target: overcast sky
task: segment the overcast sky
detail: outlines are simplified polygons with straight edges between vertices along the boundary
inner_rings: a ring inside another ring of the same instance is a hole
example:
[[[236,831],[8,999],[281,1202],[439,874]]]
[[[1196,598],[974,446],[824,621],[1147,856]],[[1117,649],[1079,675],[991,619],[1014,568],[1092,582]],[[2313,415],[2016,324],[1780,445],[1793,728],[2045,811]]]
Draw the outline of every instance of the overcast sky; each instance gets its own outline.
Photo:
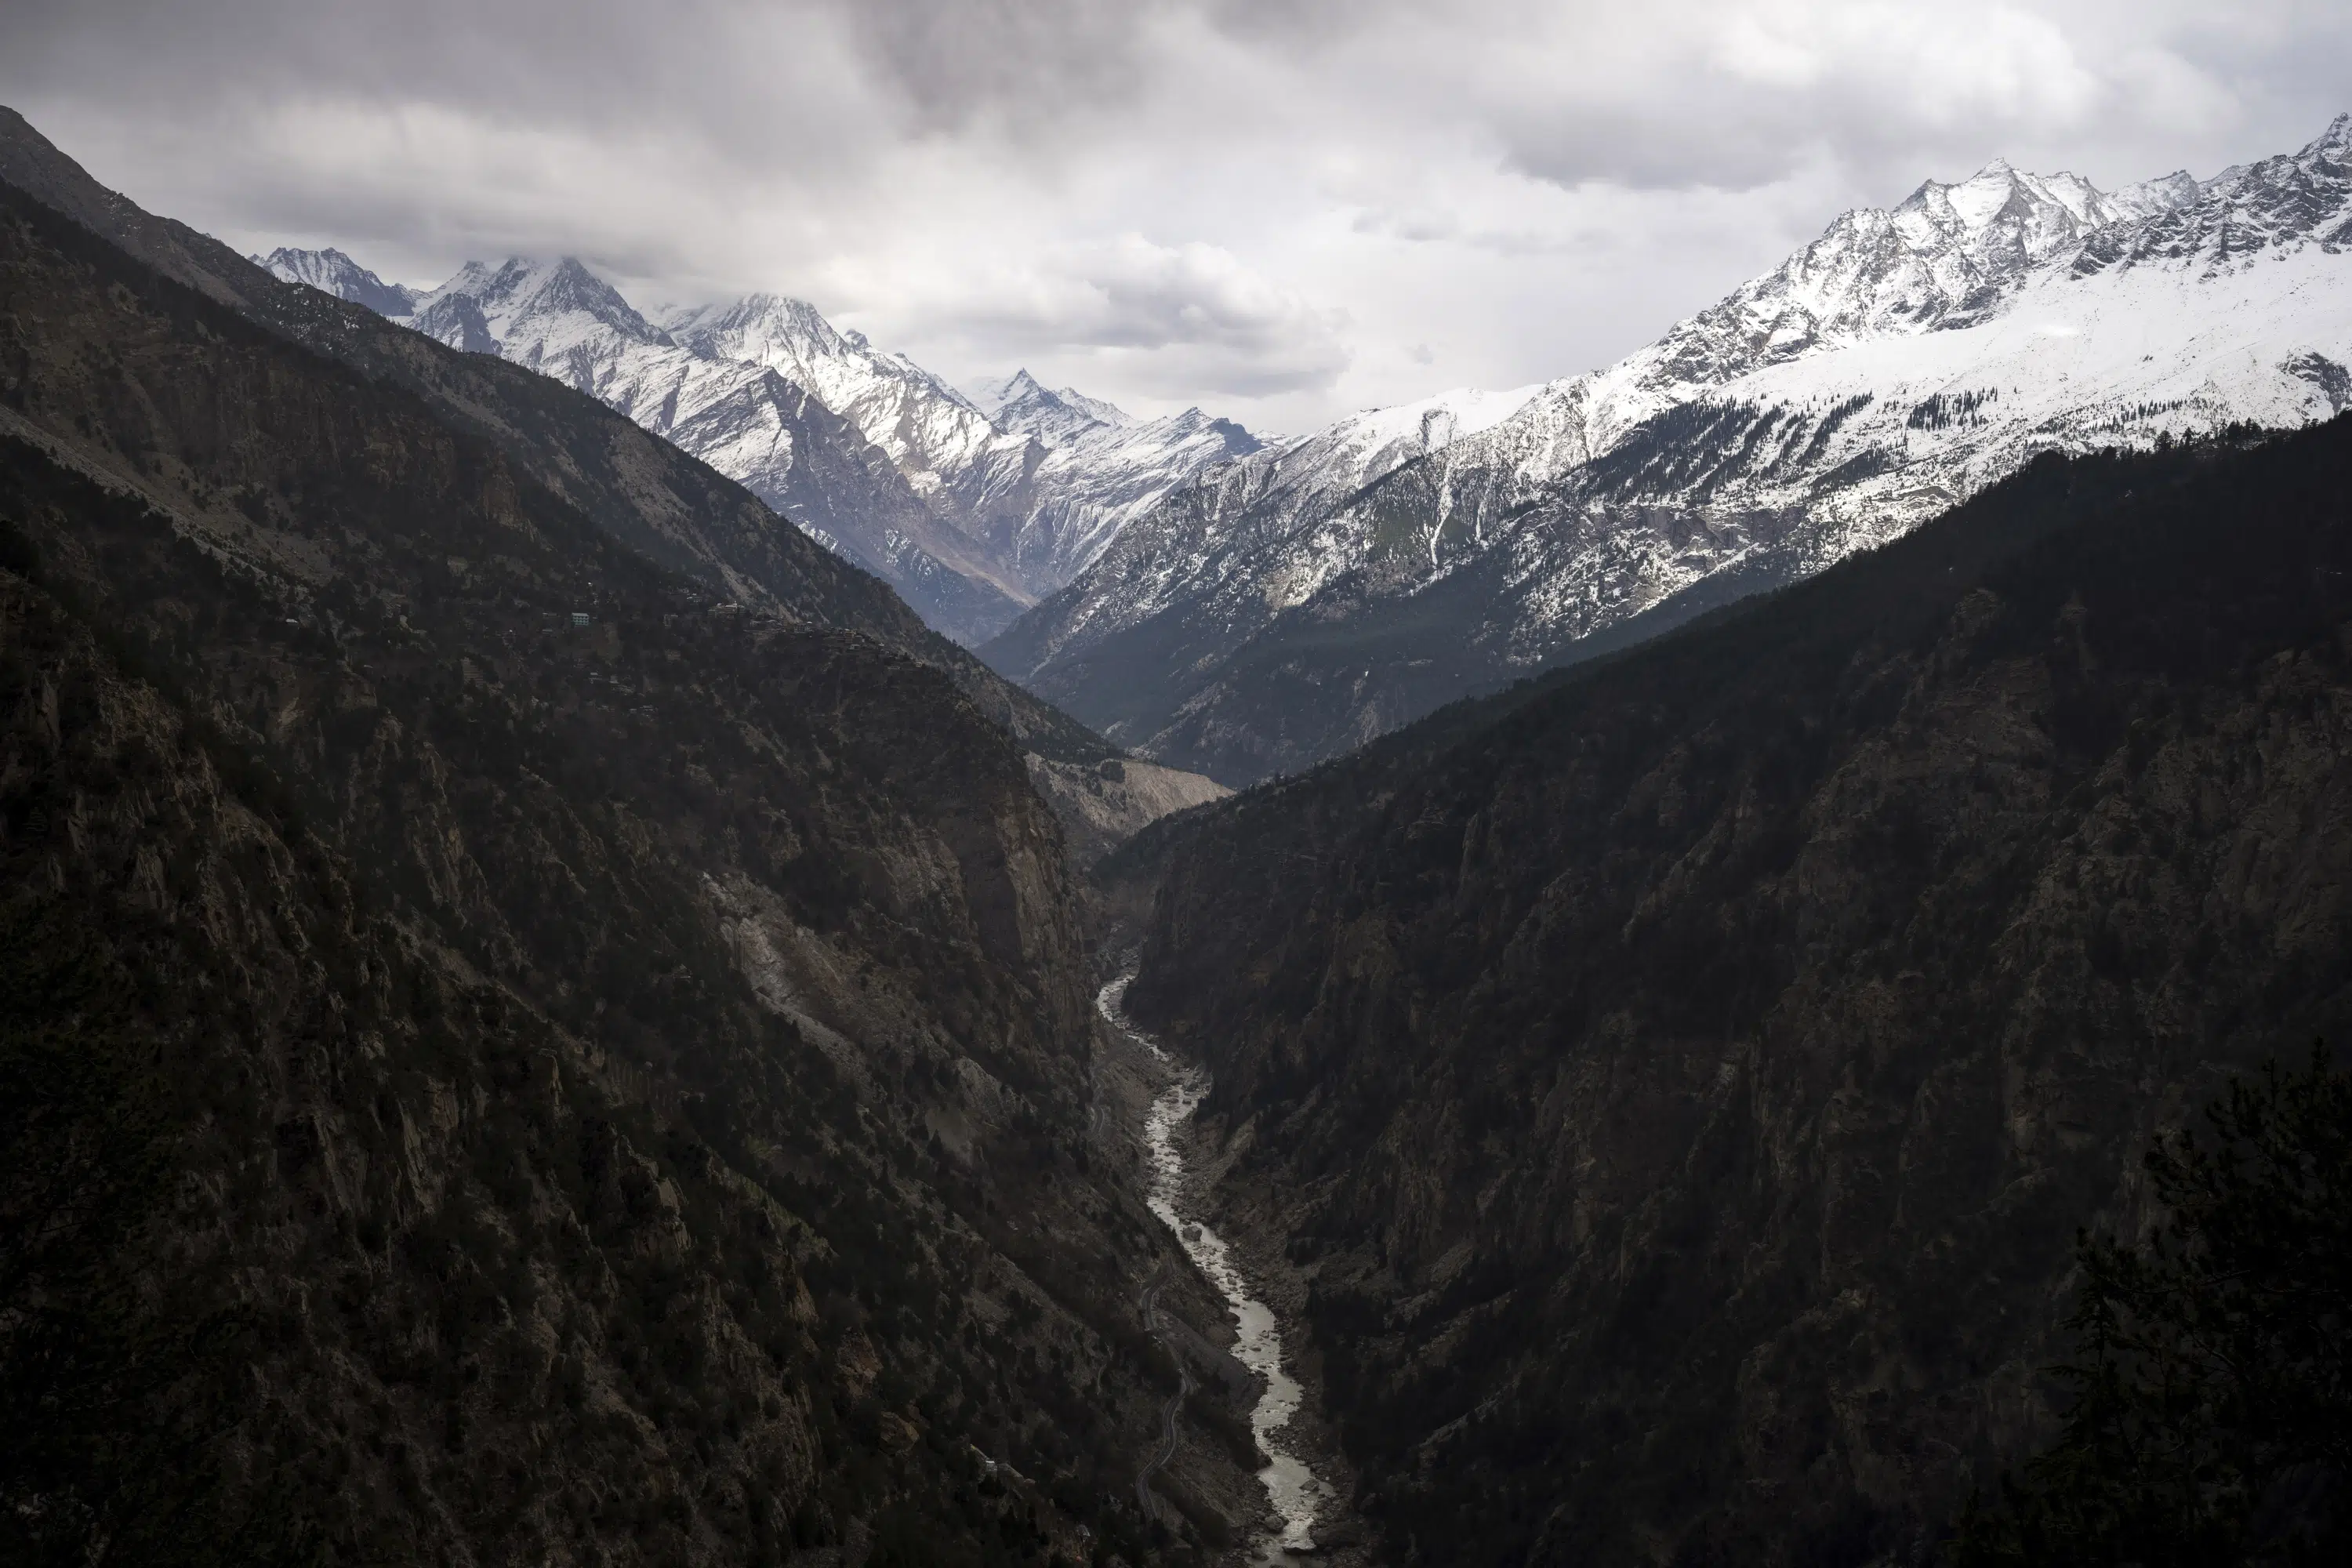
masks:
[[[2113,185],[2184,167],[2197,174],[2302,145],[2352,102],[2352,5],[2343,0],[2075,0],[2044,4],[1872,0],[6,0],[0,4],[0,95],[111,186],[247,249],[336,244],[393,279],[431,285],[467,258],[579,253],[646,307],[765,289],[792,292],[961,383],[1020,367],[1153,413],[1194,403],[1277,431],[1455,385],[1515,386],[1606,363],[1774,262],[1850,205],[1894,204],[1927,177],[1961,178],[1995,156]]]

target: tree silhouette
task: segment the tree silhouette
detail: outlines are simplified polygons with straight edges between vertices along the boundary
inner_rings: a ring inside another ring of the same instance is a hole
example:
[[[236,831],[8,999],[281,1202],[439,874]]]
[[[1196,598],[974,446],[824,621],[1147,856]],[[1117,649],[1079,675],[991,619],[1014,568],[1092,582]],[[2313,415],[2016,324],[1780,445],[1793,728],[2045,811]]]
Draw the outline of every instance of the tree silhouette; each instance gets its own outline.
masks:
[[[2146,1164],[2168,1219],[2143,1246],[2085,1235],[2077,1247],[2084,1288],[2070,1325],[2079,1337],[2079,1359],[2058,1371],[2077,1394],[2056,1444],[2004,1483],[1999,1505],[1972,1504],[1956,1553],[1966,1568],[2027,1563],[2193,1565],[2340,1562],[2347,1546],[2342,1485],[2352,1470],[2352,1384],[2347,1384],[2347,1345],[2352,1345],[2352,1075],[2335,1070],[2317,1046],[2301,1072],[2269,1065],[2256,1078],[2238,1079],[2207,1112],[2212,1138],[2201,1143],[2185,1132],[2159,1141]]]

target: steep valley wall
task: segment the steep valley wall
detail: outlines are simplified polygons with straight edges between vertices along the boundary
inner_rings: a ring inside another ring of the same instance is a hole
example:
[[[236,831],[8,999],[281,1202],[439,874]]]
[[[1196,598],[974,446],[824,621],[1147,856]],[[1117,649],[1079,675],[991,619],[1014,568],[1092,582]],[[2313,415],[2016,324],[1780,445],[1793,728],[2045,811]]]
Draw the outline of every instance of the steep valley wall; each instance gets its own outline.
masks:
[[[1401,1558],[1461,1563],[1923,1563],[1960,1502],[2050,1432],[2077,1226],[2137,1231],[2151,1217],[2138,1160],[2157,1129],[2183,1125],[2233,1072],[2345,1034],[2352,968],[2352,421],[2250,448],[2043,461],[1905,541],[1641,649],[1444,713],[1351,757],[1150,829],[1098,873],[1129,901],[1158,888],[1129,1008],[1216,1076],[1202,1121],[1230,1160],[1219,1225],[1281,1245],[1310,1281],[1306,1312],[1369,1518]]]
[[[698,572],[640,553],[605,513],[631,500],[545,483],[561,453],[457,417],[397,375],[364,374],[166,276],[43,204],[0,186],[0,1558],[163,1562],[997,1563],[1209,1549],[1253,1484],[1226,1446],[1199,1440],[1181,1539],[1135,1511],[1131,1489],[1178,1375],[1139,1323],[1134,1293],[1181,1254],[1146,1210],[1123,1143],[1097,1112],[1091,971],[1060,835],[983,683],[961,686],[886,592],[808,547],[747,606]],[[589,449],[610,417],[564,393],[543,416]],[[1214,1322],[1204,1290],[1179,1282],[1190,1320]]]

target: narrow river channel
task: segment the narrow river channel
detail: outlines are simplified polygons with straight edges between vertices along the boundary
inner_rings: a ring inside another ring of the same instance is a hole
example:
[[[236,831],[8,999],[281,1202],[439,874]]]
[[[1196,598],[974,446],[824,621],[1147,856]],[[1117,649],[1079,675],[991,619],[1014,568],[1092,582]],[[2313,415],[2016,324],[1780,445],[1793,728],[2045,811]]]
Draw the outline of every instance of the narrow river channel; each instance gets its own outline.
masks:
[[[1174,1082],[1150,1105],[1144,1130],[1150,1171],[1150,1205],[1226,1300],[1239,1334],[1232,1352],[1246,1368],[1265,1378],[1265,1391],[1251,1415],[1256,1442],[1272,1461],[1257,1473],[1283,1527],[1254,1542],[1254,1556],[1262,1564],[1283,1563],[1289,1554],[1315,1551],[1311,1527],[1331,1498],[1330,1488],[1286,1447],[1279,1436],[1299,1407],[1303,1390],[1284,1368],[1278,1324],[1269,1307],[1252,1297],[1225,1242],[1206,1226],[1180,1214],[1187,1175],[1177,1131],[1190,1119],[1210,1085],[1205,1073],[1171,1059],[1149,1035],[1128,1023],[1121,1002],[1130,976],[1121,976],[1100,989],[1097,1006],[1105,1019],[1175,1071]]]

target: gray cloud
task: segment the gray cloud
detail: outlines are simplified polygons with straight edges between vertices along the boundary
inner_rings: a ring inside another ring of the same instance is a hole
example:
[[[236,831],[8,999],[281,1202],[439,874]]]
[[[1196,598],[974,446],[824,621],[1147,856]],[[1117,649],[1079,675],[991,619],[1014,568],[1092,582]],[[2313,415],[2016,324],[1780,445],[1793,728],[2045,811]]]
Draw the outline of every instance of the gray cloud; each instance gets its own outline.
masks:
[[[905,0],[848,5],[851,28],[866,58],[905,97],[920,123],[933,129],[966,126],[983,118],[1004,125],[1051,124],[1077,104],[1098,108],[1139,90],[1151,73],[1144,38],[1158,7],[1103,4],[1098,0],[967,0],[961,4],[917,4]]]
[[[1213,392],[1245,397],[1328,389],[1348,363],[1346,311],[1318,305],[1265,279],[1223,250],[1205,245],[1161,246],[1130,234],[1106,243],[1084,245],[1045,258],[1016,279],[987,279],[967,299],[943,300],[933,321],[917,324],[937,337],[961,337],[978,351],[1020,359],[1044,353],[1083,354],[1167,398],[1194,398]]]
[[[1225,399],[1283,426],[1460,381],[1517,384],[1612,358],[1809,237],[1845,205],[1896,201],[1923,177],[1963,175],[1996,154],[2114,184],[2187,166],[2200,172],[2300,143],[2352,95],[2352,13],[2315,0],[2018,0],[1950,8],[1881,0],[16,0],[0,9],[0,94],[132,196],[242,243],[341,243],[389,274],[431,283],[468,256],[577,250],[651,300],[782,287],[961,378],[1017,363],[1141,403]]]

